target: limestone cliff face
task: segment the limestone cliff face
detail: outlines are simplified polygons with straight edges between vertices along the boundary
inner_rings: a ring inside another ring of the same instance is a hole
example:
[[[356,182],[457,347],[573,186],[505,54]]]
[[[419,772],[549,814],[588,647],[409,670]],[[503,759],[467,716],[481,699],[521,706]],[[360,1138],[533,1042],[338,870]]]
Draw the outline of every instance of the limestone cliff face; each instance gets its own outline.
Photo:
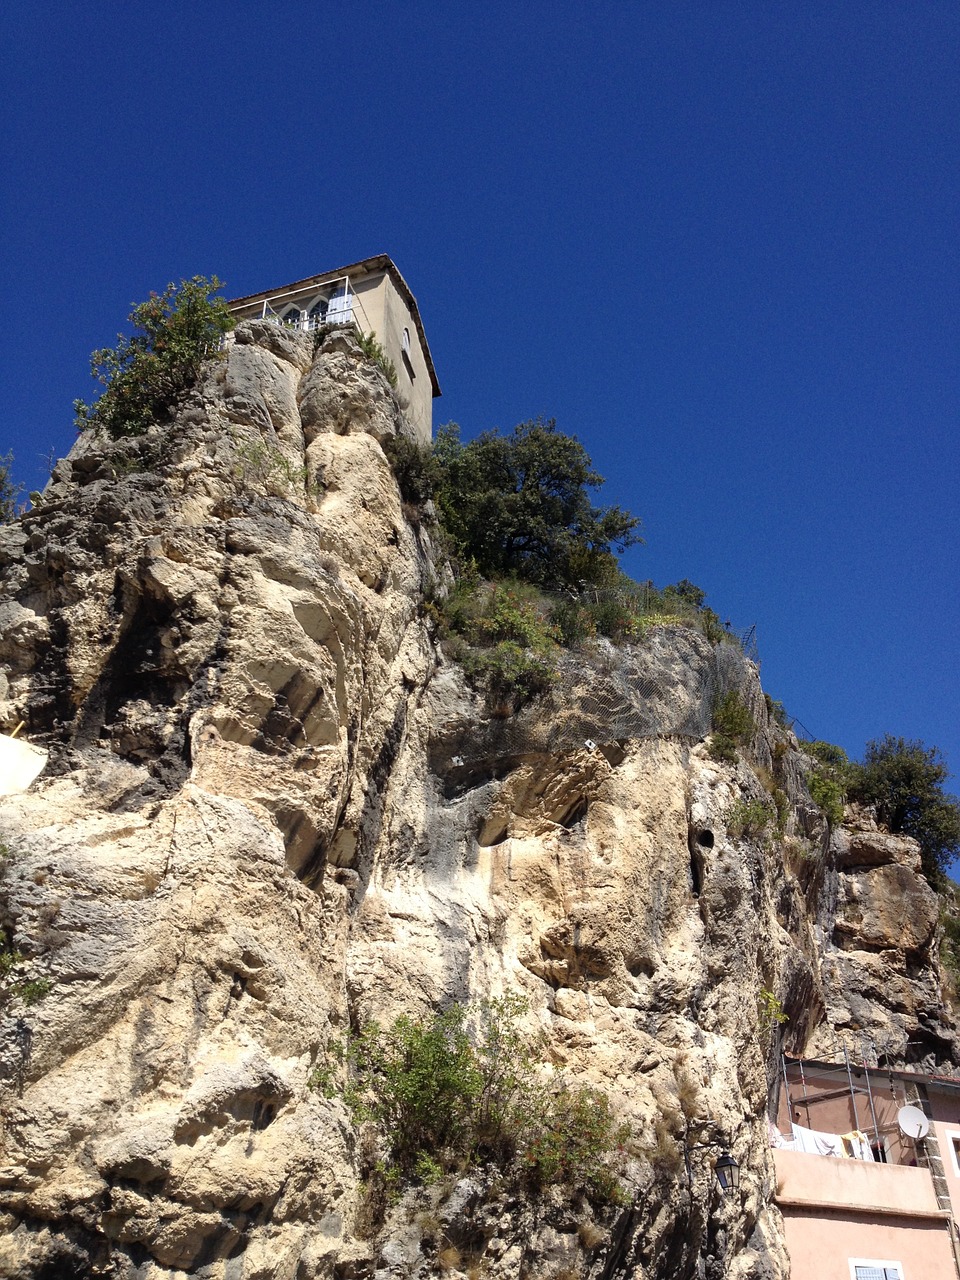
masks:
[[[113,1276],[139,1280],[188,1275],[228,1280],[429,1275],[458,1266],[505,1280],[529,1276],[786,1277],[788,1267],[772,1185],[764,1112],[780,1045],[828,1049],[831,1036],[870,1034],[892,1060],[953,1067],[957,1045],[940,1001],[935,899],[919,876],[915,847],[877,831],[865,814],[831,836],[806,791],[797,743],[768,721],[755,666],[684,628],[662,628],[636,648],[577,654],[550,700],[507,720],[492,717],[440,651],[421,608],[424,588],[443,580],[428,528],[405,511],[380,443],[405,427],[394,394],[348,335],[329,336],[315,355],[312,339],[249,321],[172,424],[139,440],[85,445],[58,466],[41,508],[0,533],[0,727],[17,724],[52,756],[31,790],[1,802],[4,930],[53,991],[30,1009],[12,1001],[3,1012],[0,1274],[19,1277]],[[403,1199],[372,1225],[364,1201],[364,1156],[344,1105],[308,1087],[310,1072],[345,1025],[518,991],[555,1064],[608,1090],[636,1136],[629,1207],[600,1212],[560,1194],[511,1199],[478,1176]],[[761,725],[749,757],[774,774],[792,802],[786,839],[737,839],[726,823],[736,801],[764,794],[757,771],[714,763],[705,748],[714,696],[736,687]],[[692,1188],[669,1155],[684,1132],[691,1142],[724,1136],[743,1169],[737,1197],[717,1199],[707,1162],[695,1155]],[[761,990],[776,994],[790,1018],[780,1031],[763,1020]]]

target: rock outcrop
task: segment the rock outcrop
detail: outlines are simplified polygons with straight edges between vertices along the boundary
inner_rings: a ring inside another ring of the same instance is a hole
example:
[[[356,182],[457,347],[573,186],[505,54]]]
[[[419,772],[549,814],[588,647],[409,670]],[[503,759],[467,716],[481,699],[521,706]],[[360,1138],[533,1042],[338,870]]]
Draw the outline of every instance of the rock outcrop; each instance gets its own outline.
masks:
[[[935,906],[910,843],[879,833],[864,815],[833,835],[807,794],[797,742],[768,719],[755,665],[685,628],[663,628],[623,652],[601,645],[570,660],[551,698],[507,719],[492,715],[438,647],[423,595],[443,578],[428,522],[404,507],[381,444],[406,426],[388,384],[347,334],[313,339],[248,321],[171,423],[117,444],[87,441],[58,466],[40,507],[0,533],[0,728],[26,721],[25,736],[51,754],[47,770],[29,790],[2,800],[3,927],[31,973],[54,984],[42,1002],[4,1008],[0,1273],[18,1278],[207,1276],[212,1280],[479,1274],[509,1280],[530,1276],[786,1277],[787,1269],[764,1118],[780,1047],[815,1048],[854,1031],[882,1041],[889,1060],[953,1066],[957,1045],[939,998]],[[312,1072],[347,1026],[510,992],[521,993],[553,1064],[608,1091],[634,1135],[629,1205],[602,1210],[555,1190],[537,1199],[507,1193],[480,1170],[370,1213],[367,1158],[344,1103],[308,1086]],[[759,729],[737,766],[714,762],[705,746],[713,699],[731,687],[751,706]],[[773,779],[790,801],[784,832],[747,838],[728,820],[738,800],[762,797]],[[743,1173],[736,1197],[718,1198],[700,1152],[684,1171],[681,1140],[729,1142]],[[782,1002],[789,1022],[771,1023],[762,992]]]

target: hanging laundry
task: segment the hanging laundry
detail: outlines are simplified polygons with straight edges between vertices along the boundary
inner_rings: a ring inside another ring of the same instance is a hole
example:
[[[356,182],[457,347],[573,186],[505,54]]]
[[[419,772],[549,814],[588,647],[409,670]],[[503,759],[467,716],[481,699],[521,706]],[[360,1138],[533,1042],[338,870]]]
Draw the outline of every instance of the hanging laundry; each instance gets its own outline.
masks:
[[[855,1130],[842,1136],[842,1140],[849,1155],[853,1158],[873,1162],[875,1158],[867,1135],[859,1130]]]
[[[802,1151],[812,1154],[831,1156],[839,1158],[847,1158],[847,1154],[842,1137],[840,1135],[817,1131],[794,1124],[792,1128],[793,1132],[793,1149]]]

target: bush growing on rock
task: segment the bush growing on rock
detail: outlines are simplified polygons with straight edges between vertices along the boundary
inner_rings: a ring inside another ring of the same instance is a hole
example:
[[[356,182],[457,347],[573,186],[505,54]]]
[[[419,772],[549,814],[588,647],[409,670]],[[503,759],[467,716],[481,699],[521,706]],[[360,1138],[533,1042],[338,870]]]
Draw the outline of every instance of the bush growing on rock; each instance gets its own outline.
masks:
[[[754,720],[749,709],[736,690],[729,690],[715,701],[712,714],[713,731],[709,746],[709,753],[714,760],[735,764],[737,758],[737,748],[749,741],[755,730]]]
[[[849,798],[876,807],[878,819],[892,832],[911,836],[919,842],[924,873],[934,885],[941,880],[951,859],[960,854],[960,802],[943,789],[950,772],[937,747],[928,748],[920,741],[888,735],[867,744],[863,763],[852,770],[848,788]]]
[[[23,488],[12,480],[13,453],[9,451],[6,455],[0,456],[0,525],[8,523],[18,515],[20,510],[18,500]]]
[[[555,678],[555,658],[560,634],[544,616],[544,608],[536,591],[519,583],[499,583],[460,592],[451,602],[448,614],[450,628],[460,642],[451,644],[451,653],[460,661],[471,683],[484,690],[491,708],[513,711],[548,689]]]
[[[236,323],[223,297],[213,295],[223,285],[219,279],[196,276],[177,285],[170,283],[162,294],[152,293],[148,300],[134,307],[128,318],[134,330],[132,336],[119,335],[117,347],[95,350],[91,357],[91,373],[106,389],[92,406],[79,399],[74,402],[77,429],[100,429],[113,439],[142,435],[173,408],[184,391],[194,384],[204,361],[217,353],[224,334]]]
[[[17,1001],[28,1007],[43,999],[52,989],[51,980],[44,978],[28,978],[24,970],[28,960],[21,952],[3,943],[0,947],[0,1013],[12,1002]]]
[[[570,1085],[557,1075],[546,1076],[537,1055],[538,1044],[524,1037],[517,1022],[527,1006],[521,999],[511,996],[472,1006],[456,1004],[425,1022],[400,1017],[386,1030],[373,1023],[334,1048],[340,1064],[342,1095],[357,1122],[375,1124],[388,1153],[387,1182],[432,1181],[449,1171],[491,1162],[514,1181],[537,1187],[561,1183],[600,1202],[618,1202],[623,1194],[617,1172],[630,1131],[617,1121],[607,1096],[595,1087]],[[338,1068],[328,1066],[315,1072],[311,1082],[333,1097]]]
[[[745,836],[749,838],[764,835],[776,821],[777,815],[773,805],[765,798],[748,799],[742,798],[733,805],[726,818],[726,825],[729,833],[736,838]]]

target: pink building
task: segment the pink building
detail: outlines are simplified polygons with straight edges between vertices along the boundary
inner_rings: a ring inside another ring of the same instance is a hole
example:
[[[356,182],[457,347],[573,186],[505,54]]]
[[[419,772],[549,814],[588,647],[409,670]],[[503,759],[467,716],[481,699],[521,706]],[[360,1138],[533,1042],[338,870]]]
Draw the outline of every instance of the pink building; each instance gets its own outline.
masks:
[[[960,1239],[956,1226],[960,1211],[960,1080],[866,1065],[866,1061],[831,1063],[784,1059],[783,1081],[771,1135],[777,1178],[777,1203],[783,1215],[793,1280],[960,1280]]]

